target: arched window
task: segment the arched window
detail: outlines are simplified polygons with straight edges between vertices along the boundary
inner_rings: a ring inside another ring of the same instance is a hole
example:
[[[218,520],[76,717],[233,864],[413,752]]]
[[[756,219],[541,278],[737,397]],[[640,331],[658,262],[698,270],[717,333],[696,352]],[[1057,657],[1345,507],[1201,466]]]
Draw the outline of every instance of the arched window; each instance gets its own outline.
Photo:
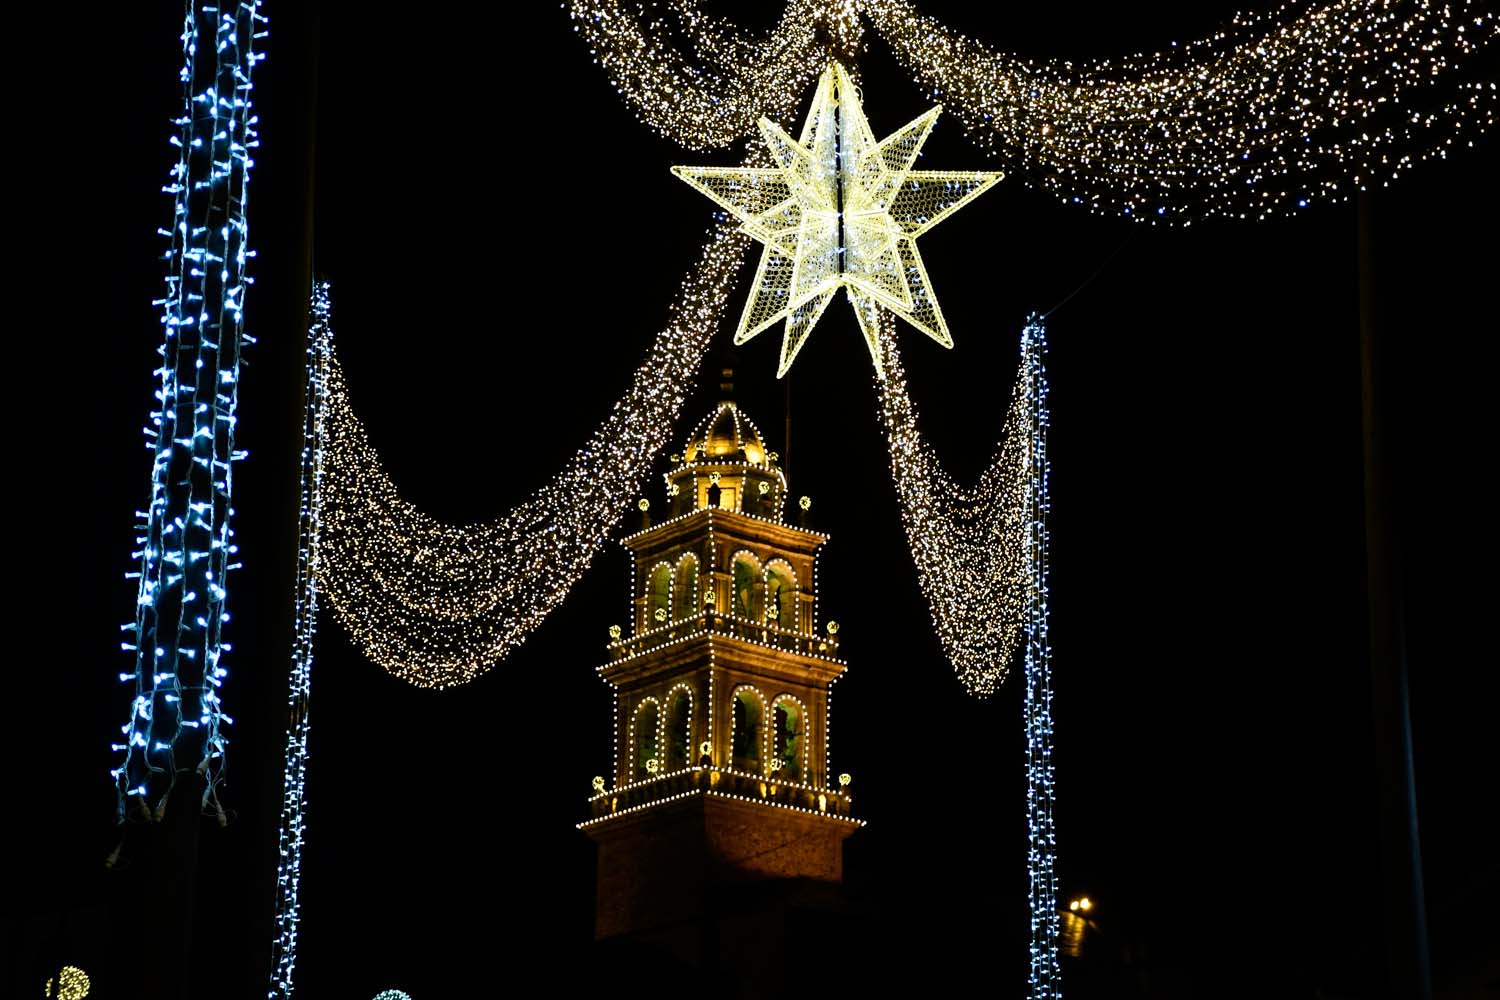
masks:
[[[736,616],[757,622],[761,620],[762,588],[760,566],[753,556],[745,551],[734,556],[733,579],[734,588],[732,613]]]
[[[674,619],[692,618],[698,611],[698,560],[692,553],[682,555],[677,565],[675,589],[675,602]]]
[[[774,734],[774,759],[780,763],[779,775],[786,780],[801,781],[803,776],[803,767],[805,715],[799,702],[789,696],[783,695],[776,700],[773,710]]]
[[[735,692],[733,706],[733,725],[731,737],[732,765],[734,769],[759,774],[761,770],[761,723],[763,711],[763,700],[758,691],[745,686]]]
[[[686,686],[680,685],[672,690],[668,698],[666,733],[666,770],[677,770],[688,766],[690,762],[692,709],[692,698],[690,690]]]
[[[658,738],[660,715],[658,703],[654,698],[648,698],[638,706],[632,726],[632,780],[640,781],[652,775],[651,769],[648,762],[658,758]]]
[[[672,570],[668,563],[660,563],[652,571],[648,588],[647,617],[644,628],[649,629],[657,627],[666,621],[670,613]]]
[[[794,571],[784,562],[778,561],[767,565],[765,586],[766,620],[784,630],[796,631],[798,616],[797,586]]]

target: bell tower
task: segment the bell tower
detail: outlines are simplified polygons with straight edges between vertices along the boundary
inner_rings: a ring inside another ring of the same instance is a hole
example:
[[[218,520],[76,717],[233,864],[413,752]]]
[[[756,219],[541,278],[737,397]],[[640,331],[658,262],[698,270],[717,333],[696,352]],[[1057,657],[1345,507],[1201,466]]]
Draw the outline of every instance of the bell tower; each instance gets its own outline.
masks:
[[[864,823],[851,817],[848,777],[829,775],[829,690],[847,667],[840,659],[836,623],[818,629],[816,554],[828,536],[785,521],[787,483],[774,452],[768,452],[757,429],[734,402],[723,401],[698,425],[667,477],[666,514],[650,525],[643,500],[642,528],[622,541],[634,557],[628,627],[612,626],[607,662],[597,670],[613,691],[615,759],[612,779],[595,778],[589,818],[579,826],[598,843],[596,938],[623,937],[696,963],[725,960],[725,934],[704,931],[724,910],[720,900],[748,884],[823,885],[842,881],[842,841]]]

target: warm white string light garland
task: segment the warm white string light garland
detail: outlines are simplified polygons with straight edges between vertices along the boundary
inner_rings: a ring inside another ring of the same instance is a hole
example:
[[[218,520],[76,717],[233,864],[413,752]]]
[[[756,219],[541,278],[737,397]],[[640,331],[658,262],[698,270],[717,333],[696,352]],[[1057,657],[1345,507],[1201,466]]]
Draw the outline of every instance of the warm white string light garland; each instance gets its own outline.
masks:
[[[569,13],[612,82],[640,119],[671,140],[692,149],[716,148],[754,134],[759,115],[789,123],[792,109],[784,101],[812,76],[821,53],[850,59],[860,50],[866,19],[930,96],[946,103],[973,137],[1021,181],[1093,211],[1146,221],[1186,224],[1205,215],[1245,219],[1297,212],[1319,199],[1341,200],[1366,187],[1386,183],[1422,160],[1443,156],[1493,125],[1500,94],[1494,79],[1465,79],[1465,68],[1500,35],[1500,18],[1480,0],[1340,0],[1324,4],[1288,3],[1268,12],[1238,15],[1214,35],[1157,53],[1096,61],[1030,60],[998,52],[920,12],[913,0],[845,0],[812,8],[793,0],[774,33],[760,41],[702,13],[688,0],[646,5],[596,0],[571,0]]]
[[[1342,0],[1327,4],[1286,3],[1270,12],[1237,15],[1225,31],[1160,53],[1092,62],[1026,60],[995,51],[919,12],[913,0],[860,0],[861,9],[913,76],[957,115],[971,137],[996,154],[1019,178],[1091,210],[1143,220],[1188,223],[1202,215],[1260,219],[1295,212],[1319,199],[1344,200],[1361,189],[1388,182],[1424,158],[1441,157],[1495,123],[1496,82],[1457,79],[1459,69],[1500,36],[1500,17],[1475,0]]]
[[[294,594],[294,639],[288,685],[288,726],[279,832],[277,889],[269,1000],[288,1000],[292,995],[300,922],[301,863],[306,827],[305,800],[311,682],[318,609],[318,579],[321,500],[326,434],[327,380],[332,344],[329,285],[319,281],[313,289],[306,355],[306,396],[301,463],[298,558]]]
[[[124,759],[111,771],[119,794],[119,820],[124,822],[126,801],[139,801],[145,814],[160,820],[179,776],[196,774],[204,783],[201,806],[227,822],[217,795],[228,739],[222,728],[232,723],[219,694],[225,679],[227,573],[239,566],[231,525],[232,464],[246,456],[234,446],[241,346],[254,341],[241,327],[249,276],[245,205],[258,119],[253,110],[251,78],[266,21],[259,0],[213,5],[185,3],[182,35],[184,107],[170,141],[179,151],[164,191],[175,198],[173,226],[160,232],[168,239],[166,293],[159,301],[164,329],[156,407],[144,432],[153,455],[150,505],[138,514],[137,569],[126,576],[138,581],[135,620],[122,626],[122,648],[134,658],[134,670],[118,675],[134,688],[130,717],[113,748]]]
[[[723,147],[754,133],[760,116],[789,121],[805,88],[825,66],[830,42],[849,53],[858,45],[860,24],[850,1],[790,0],[774,30],[759,39],[720,19],[704,15],[697,0],[671,0],[665,3],[632,3],[627,0],[571,0],[565,4],[575,29],[640,121],[684,147],[699,150]],[[682,38],[691,39],[691,52],[682,51]]]
[[[964,489],[943,470],[930,445],[922,438],[892,330],[893,322],[887,313],[880,320],[886,357],[884,378],[875,380],[891,458],[891,466],[909,546],[942,648],[969,692],[983,697],[993,692],[1007,677],[1011,655],[1019,646],[1027,614],[1024,550],[1028,521],[1026,505],[1025,377],[1018,379],[995,455],[972,489]]]
[[[508,654],[563,600],[640,495],[654,458],[667,439],[719,321],[749,241],[722,221],[710,232],[701,257],[683,281],[667,328],[658,336],[629,390],[589,441],[551,482],[495,523],[473,526],[443,525],[402,499],[352,408],[335,353],[328,365],[325,466],[321,493],[319,590],[371,660],[416,686],[441,688],[468,682]]]

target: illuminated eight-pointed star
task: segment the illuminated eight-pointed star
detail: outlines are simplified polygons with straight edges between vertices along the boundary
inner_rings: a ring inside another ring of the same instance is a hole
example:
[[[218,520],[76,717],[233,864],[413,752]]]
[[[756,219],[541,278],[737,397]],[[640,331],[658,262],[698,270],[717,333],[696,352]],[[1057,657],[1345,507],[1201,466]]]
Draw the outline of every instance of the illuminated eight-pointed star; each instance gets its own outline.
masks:
[[[734,340],[740,345],[783,318],[785,329],[777,377],[783,377],[836,291],[843,288],[857,316],[878,374],[884,375],[877,312],[883,306],[947,348],[953,343],[914,241],[1003,176],[1001,172],[924,171],[911,169],[942,108],[938,105],[881,141],[874,138],[846,70],[834,61],[821,75],[808,117],[796,141],[768,118],[758,122],[777,166],[769,168],[672,167],[674,173],[724,207],[742,222],[742,230],[765,246]]]

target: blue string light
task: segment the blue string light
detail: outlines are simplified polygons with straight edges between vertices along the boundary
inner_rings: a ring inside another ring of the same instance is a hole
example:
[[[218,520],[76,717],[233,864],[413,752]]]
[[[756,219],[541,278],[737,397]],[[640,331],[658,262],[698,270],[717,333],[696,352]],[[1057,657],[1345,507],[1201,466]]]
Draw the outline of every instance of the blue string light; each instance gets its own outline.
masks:
[[[1050,420],[1047,402],[1048,389],[1044,363],[1045,331],[1041,318],[1033,315],[1022,333],[1022,352],[1024,432],[1028,451],[1024,489],[1026,533],[1025,546],[1027,604],[1025,623],[1025,716],[1027,740],[1028,861],[1031,920],[1029,995],[1034,1000],[1060,1000],[1062,994],[1058,953],[1059,923],[1056,884],[1056,837],[1054,823],[1054,770],[1052,758],[1051,651],[1048,627],[1048,530],[1045,522],[1050,508],[1048,480],[1050,473],[1046,439]]]
[[[150,505],[137,513],[136,569],[126,577],[138,581],[135,621],[122,626],[121,649],[134,655],[134,671],[120,673],[122,683],[134,685],[130,717],[113,747],[124,759],[111,772],[119,792],[118,818],[132,799],[145,814],[160,820],[178,776],[196,772],[204,781],[201,806],[227,822],[217,795],[228,740],[221,727],[233,724],[219,696],[227,673],[222,629],[231,618],[225,606],[228,571],[239,567],[231,522],[232,465],[246,456],[234,444],[241,346],[255,341],[241,328],[248,285],[245,203],[257,132],[251,97],[256,42],[266,36],[260,0],[198,7],[185,3],[182,35],[184,108],[170,141],[179,152],[163,191],[174,196],[173,226],[159,230],[169,241],[165,295],[153,303],[162,307],[163,341],[159,353],[157,404],[144,431],[152,458]]]
[[[283,801],[281,813],[273,962],[268,998],[286,1000],[292,996],[300,914],[300,865],[305,832],[305,782],[309,725],[310,680],[317,623],[319,536],[324,459],[327,380],[333,334],[330,322],[331,303],[328,283],[319,281],[312,290],[312,319],[307,342],[306,402],[301,460],[298,561],[294,599],[294,637],[288,691],[289,718],[284,770]]]

